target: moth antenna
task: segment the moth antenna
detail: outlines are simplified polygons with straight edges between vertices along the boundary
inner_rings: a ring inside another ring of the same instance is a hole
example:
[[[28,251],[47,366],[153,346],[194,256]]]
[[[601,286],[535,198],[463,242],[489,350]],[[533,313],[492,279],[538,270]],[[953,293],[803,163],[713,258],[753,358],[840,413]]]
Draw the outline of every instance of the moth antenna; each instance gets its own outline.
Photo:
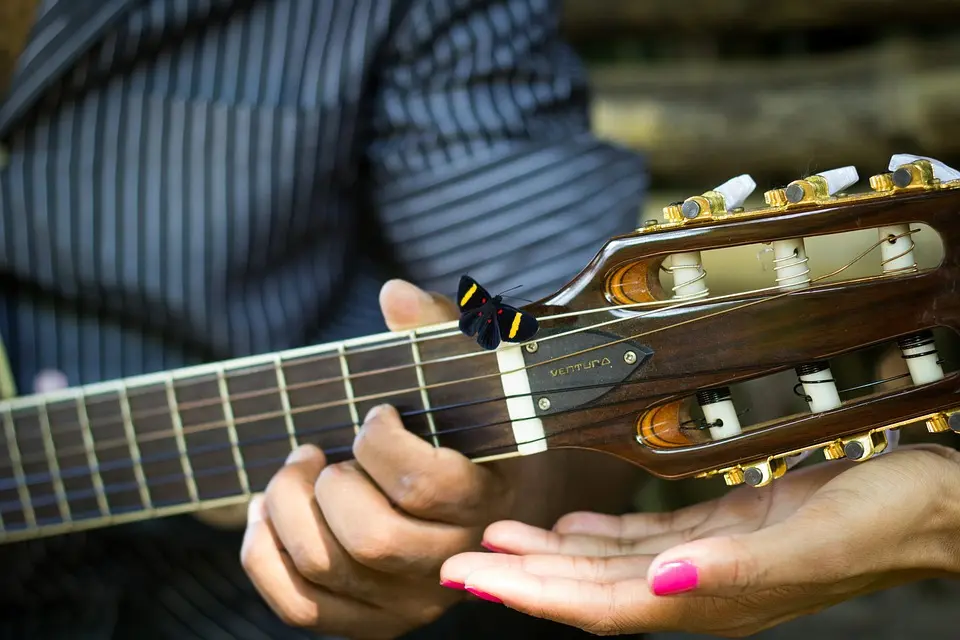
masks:
[[[516,299],[525,301],[532,304],[533,301],[528,299],[516,296],[504,296],[504,297]]]
[[[522,285],[517,285],[501,292],[499,295],[502,295],[508,292],[522,287],[524,285],[520,284]],[[513,297],[515,296],[510,296]]]

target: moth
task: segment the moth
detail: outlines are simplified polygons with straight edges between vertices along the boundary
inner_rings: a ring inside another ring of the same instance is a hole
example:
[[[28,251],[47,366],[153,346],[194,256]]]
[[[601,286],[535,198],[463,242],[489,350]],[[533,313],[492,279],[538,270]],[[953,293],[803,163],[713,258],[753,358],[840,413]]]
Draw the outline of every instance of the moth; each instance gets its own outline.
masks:
[[[516,343],[527,341],[535,335],[539,328],[539,321],[530,314],[503,303],[501,295],[491,296],[486,289],[469,276],[463,275],[460,280],[457,299],[460,312],[459,329],[467,336],[472,337],[476,336],[478,344],[486,350],[495,350],[502,341]]]

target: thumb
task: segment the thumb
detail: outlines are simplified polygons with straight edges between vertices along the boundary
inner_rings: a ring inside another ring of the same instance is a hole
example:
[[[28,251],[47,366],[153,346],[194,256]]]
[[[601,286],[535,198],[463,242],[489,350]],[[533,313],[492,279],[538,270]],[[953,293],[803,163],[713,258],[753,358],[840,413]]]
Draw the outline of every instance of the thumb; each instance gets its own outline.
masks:
[[[857,554],[846,554],[841,541],[823,530],[810,532],[807,528],[787,526],[785,522],[750,533],[707,538],[680,545],[663,552],[651,563],[646,579],[654,595],[667,596],[692,591],[698,596],[710,595],[727,596],[789,586],[832,583],[850,575],[850,566]]]
[[[459,316],[453,301],[438,294],[428,293],[406,281],[395,279],[387,282],[382,287],[379,298],[381,309],[388,328],[392,331],[397,331],[421,327],[453,320]]]

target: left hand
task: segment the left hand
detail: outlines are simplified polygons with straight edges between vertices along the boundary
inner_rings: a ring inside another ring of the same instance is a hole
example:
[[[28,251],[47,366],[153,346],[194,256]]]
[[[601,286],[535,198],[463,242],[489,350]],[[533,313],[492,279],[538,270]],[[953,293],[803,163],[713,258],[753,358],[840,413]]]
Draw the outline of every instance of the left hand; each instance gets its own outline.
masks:
[[[469,592],[534,616],[547,618],[603,635],[679,630],[740,638],[862,594],[921,579],[960,572],[960,454],[942,446],[922,445],[902,448],[862,464],[840,461],[794,470],[764,489],[741,487],[716,500],[664,514],[631,514],[619,517],[579,512],[560,518],[551,532],[508,521],[492,524],[485,532],[484,545],[501,553],[464,553],[447,560],[441,571],[442,580],[464,585]]]

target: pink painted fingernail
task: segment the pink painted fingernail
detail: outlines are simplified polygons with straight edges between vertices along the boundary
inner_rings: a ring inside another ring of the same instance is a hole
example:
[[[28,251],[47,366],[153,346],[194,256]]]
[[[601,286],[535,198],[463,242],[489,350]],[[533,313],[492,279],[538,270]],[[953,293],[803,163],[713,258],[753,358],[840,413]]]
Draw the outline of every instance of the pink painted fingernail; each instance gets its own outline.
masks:
[[[441,580],[440,585],[444,587],[456,590],[464,590],[464,585],[465,584],[450,580]]]
[[[505,551],[494,546],[484,541],[485,542],[481,542],[481,546],[490,551],[496,553],[506,553]]]
[[[502,600],[492,595],[474,588],[470,587],[466,587],[466,591],[479,598],[483,600],[499,604],[502,604]]]
[[[694,590],[698,585],[698,573],[696,567],[688,561],[675,561],[662,564],[654,575],[653,584],[653,591],[655,595],[669,595]]]

